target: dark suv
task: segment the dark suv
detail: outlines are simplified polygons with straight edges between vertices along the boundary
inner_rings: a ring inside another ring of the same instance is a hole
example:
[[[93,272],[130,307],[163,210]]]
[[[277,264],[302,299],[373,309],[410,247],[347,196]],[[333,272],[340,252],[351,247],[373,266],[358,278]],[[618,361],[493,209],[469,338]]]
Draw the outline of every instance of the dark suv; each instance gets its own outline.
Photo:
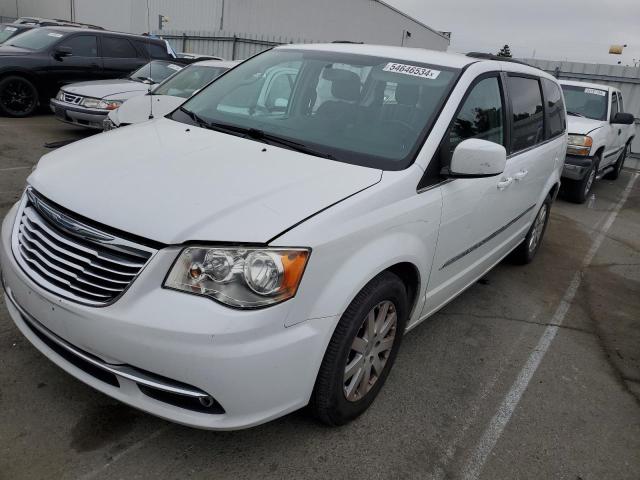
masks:
[[[174,55],[167,43],[161,39],[99,30],[70,27],[43,27],[30,30],[15,37],[0,46],[0,114],[16,117],[23,117],[32,114],[40,104],[47,105],[50,97],[54,96],[62,85],[75,82],[123,77],[130,72],[147,63],[151,59],[173,59]]]

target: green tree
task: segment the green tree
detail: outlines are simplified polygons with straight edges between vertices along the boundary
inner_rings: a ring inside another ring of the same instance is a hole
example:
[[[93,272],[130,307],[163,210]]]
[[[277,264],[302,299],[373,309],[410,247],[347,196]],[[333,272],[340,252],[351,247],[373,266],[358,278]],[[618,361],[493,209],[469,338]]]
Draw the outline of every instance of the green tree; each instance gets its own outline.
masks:
[[[512,56],[509,45],[507,44],[505,44],[497,54],[497,56],[511,58]]]

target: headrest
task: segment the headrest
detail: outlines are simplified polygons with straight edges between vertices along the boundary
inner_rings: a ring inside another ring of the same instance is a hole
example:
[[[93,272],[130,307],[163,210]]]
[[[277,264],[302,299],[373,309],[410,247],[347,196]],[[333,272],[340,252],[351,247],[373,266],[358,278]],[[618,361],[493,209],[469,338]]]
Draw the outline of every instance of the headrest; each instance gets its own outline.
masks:
[[[332,82],[331,88],[331,92],[334,97],[341,100],[352,101],[358,101],[360,98],[361,85],[359,76],[353,72],[347,70],[341,69],[325,68],[322,74],[322,78]]]
[[[398,84],[396,88],[395,97],[398,104],[409,106],[416,106],[419,100],[420,94],[418,85],[406,84]]]

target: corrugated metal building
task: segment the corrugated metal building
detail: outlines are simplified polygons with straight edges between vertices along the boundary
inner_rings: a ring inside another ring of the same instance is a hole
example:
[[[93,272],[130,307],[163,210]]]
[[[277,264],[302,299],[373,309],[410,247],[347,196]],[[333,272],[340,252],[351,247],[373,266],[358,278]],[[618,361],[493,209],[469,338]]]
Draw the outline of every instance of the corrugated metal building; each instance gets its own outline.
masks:
[[[68,19],[100,25],[110,29],[134,33],[159,32],[159,16],[163,14],[168,20],[163,26],[162,32],[170,33],[197,32],[202,36],[224,33],[231,36],[269,39],[281,43],[296,41],[312,42],[342,40],[446,50],[449,44],[449,37],[399,11],[385,2],[377,0],[155,0],[148,0],[149,12],[146,0],[0,0],[0,16],[12,17],[23,16],[33,16]]]
[[[614,86],[622,91],[625,111],[634,115],[636,119],[636,135],[632,147],[632,151],[635,155],[640,154],[640,68],[623,66],[563,61],[553,61],[537,59],[521,59],[526,63],[546,71],[551,74],[558,74],[558,78],[563,79],[590,82]]]

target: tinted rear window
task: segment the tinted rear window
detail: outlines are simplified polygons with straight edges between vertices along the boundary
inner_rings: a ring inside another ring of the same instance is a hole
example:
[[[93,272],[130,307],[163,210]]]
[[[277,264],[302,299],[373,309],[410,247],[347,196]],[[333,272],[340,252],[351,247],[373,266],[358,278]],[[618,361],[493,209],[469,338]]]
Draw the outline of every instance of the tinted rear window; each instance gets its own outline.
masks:
[[[508,89],[512,104],[512,117],[513,123],[512,146],[512,151],[516,152],[531,147],[540,142],[544,139],[544,120],[542,99],[538,80],[531,78],[513,76],[509,76],[507,80]]]
[[[166,45],[152,42],[137,41],[138,46],[144,53],[147,58],[158,59],[166,59],[173,58],[167,51]]]
[[[102,47],[103,57],[118,58],[135,58],[138,56],[135,48],[127,39],[112,37],[102,37]]]
[[[542,79],[542,83],[545,100],[546,113],[547,117],[547,134],[548,138],[551,138],[561,134],[565,131],[566,125],[566,121],[563,102],[561,92],[559,86],[555,83],[547,79]]]

